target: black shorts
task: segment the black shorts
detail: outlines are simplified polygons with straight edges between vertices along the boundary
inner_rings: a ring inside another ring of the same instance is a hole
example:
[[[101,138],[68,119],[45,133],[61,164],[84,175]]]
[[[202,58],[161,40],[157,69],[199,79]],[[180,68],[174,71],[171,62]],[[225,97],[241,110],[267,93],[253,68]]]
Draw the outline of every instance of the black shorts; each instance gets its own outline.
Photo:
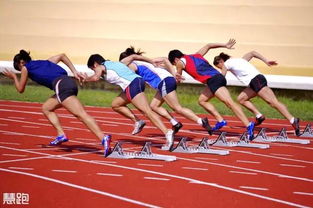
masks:
[[[265,77],[263,76],[265,75],[260,74],[256,76],[250,81],[249,86],[251,89],[257,93],[264,87],[267,86],[267,81]]]
[[[214,76],[207,80],[207,84],[209,89],[210,89],[213,94],[215,94],[216,91],[221,87],[226,86],[227,82],[225,77],[221,74],[218,74]]]
[[[78,88],[74,78],[66,76],[61,76],[53,81],[53,88],[56,94],[53,96],[56,96],[57,100],[61,103],[67,98],[74,95],[75,96],[77,96],[78,92]]]

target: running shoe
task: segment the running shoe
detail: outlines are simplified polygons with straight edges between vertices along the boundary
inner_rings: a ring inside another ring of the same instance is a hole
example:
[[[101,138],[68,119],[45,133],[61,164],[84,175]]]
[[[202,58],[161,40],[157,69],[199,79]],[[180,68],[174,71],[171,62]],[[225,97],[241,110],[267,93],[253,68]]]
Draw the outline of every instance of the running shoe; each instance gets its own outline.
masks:
[[[166,144],[162,146],[161,150],[162,149],[163,150],[167,150],[171,151],[174,143],[174,131],[170,130],[166,133],[165,137],[166,135]]]
[[[211,136],[212,134],[212,130],[210,124],[209,126],[209,122],[207,118],[202,118],[202,127],[206,129]]]
[[[255,118],[255,126],[257,126],[261,124],[263,124],[261,123],[265,120],[265,116],[262,115],[261,117],[257,118]]]
[[[134,135],[140,133],[146,124],[145,121],[141,120],[137,121],[136,120],[134,127],[134,131],[133,129],[132,135]]]
[[[292,125],[295,130],[295,132],[296,136],[300,136],[301,135],[300,130],[300,124],[299,126],[300,119],[298,118],[294,118],[294,121]]]
[[[227,121],[223,120],[221,122],[217,122],[213,128],[212,127],[212,131],[214,131],[218,130],[227,125]]]
[[[183,126],[181,122],[176,123],[178,124],[172,126],[172,129],[175,135]]]
[[[250,141],[254,140],[254,131],[255,123],[254,122],[250,122],[247,128],[247,131],[248,137]]]
[[[54,146],[59,145],[63,143],[68,141],[68,138],[65,137],[65,135],[61,135],[57,137],[56,136],[55,140],[51,141],[50,144],[50,145]]]
[[[109,135],[105,135],[103,138],[101,143],[104,147],[104,156],[107,157],[109,155],[110,151],[110,147],[111,137],[113,136]]]

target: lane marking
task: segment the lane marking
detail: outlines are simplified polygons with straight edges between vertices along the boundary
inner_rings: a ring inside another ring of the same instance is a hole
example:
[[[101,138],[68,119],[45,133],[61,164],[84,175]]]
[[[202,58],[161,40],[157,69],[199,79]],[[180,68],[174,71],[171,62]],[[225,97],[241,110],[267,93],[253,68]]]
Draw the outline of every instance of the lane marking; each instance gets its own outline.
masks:
[[[198,184],[205,185],[218,188],[247,195],[254,197],[276,202],[289,205],[292,206],[304,208],[308,208],[309,207],[303,205],[287,201],[282,200],[253,193],[234,188],[229,187],[212,183],[202,181],[191,178],[176,175],[170,174],[154,171],[126,166],[119,165],[113,164],[109,164],[94,162],[87,160],[80,159],[76,158],[70,158],[76,161],[78,161],[91,164],[97,164],[114,167],[119,168],[136,171],[155,174],[158,175],[179,179]],[[15,149],[18,151],[24,151],[14,148],[4,147],[0,146],[0,148],[4,148]],[[41,154],[46,154],[44,153],[40,153],[29,151],[26,152]],[[200,161],[198,162],[207,163],[213,163],[211,162]],[[7,169],[4,169],[0,168],[0,170],[5,170]],[[54,156],[52,155],[50,154],[50,156]]]
[[[190,167],[182,167],[182,169],[196,170],[205,171],[209,170],[205,168],[200,168]]]
[[[77,173],[77,171],[71,170],[62,170],[54,169],[50,171],[56,172],[69,173]]]
[[[280,164],[280,166],[291,167],[304,168],[307,166],[298,165],[288,164]]]
[[[144,177],[144,179],[150,180],[154,180],[165,181],[169,181],[170,179],[165,178],[153,177]]]
[[[295,194],[302,195],[313,196],[313,193],[301,192],[292,192]]]
[[[8,126],[8,124],[0,124],[0,126]]]
[[[16,143],[6,142],[0,142],[0,144],[4,144],[15,145],[22,145],[20,143]]]
[[[256,187],[244,186],[240,186],[240,188],[247,189],[258,190],[267,191],[270,189],[266,188]]]
[[[108,161],[94,160],[90,160],[94,162],[105,163],[115,164],[118,162],[114,161]]]
[[[141,163],[137,163],[137,165],[145,166],[158,167],[163,167],[163,165],[155,164],[147,164]]]
[[[216,158],[209,158],[199,157],[195,157],[195,159],[211,160],[214,161],[219,160]]]
[[[13,173],[30,176],[31,177],[37,178],[48,181],[60,184],[71,187],[87,191],[95,193],[106,196],[124,201],[135,204],[147,207],[156,208],[160,208],[160,207],[150,204],[135,200],[121,196],[117,195],[111,193],[98,190],[86,187],[63,181],[56,179],[51,178],[35,174],[28,173],[26,172],[16,171],[0,168],[0,171],[8,172]]]
[[[3,154],[1,155],[6,156],[19,157],[27,157],[27,155],[17,154]]]
[[[241,163],[247,163],[256,164],[260,164],[261,162],[256,161],[252,161],[240,160],[236,160],[236,162]]]
[[[120,177],[124,176],[121,174],[116,174],[106,173],[96,173],[97,175],[106,176]]]
[[[29,128],[39,128],[41,127],[35,126],[31,126],[23,125],[20,127]]]
[[[287,154],[274,153],[270,153],[270,155],[280,156],[287,157],[293,157],[293,155]]]
[[[257,175],[257,173],[248,172],[238,171],[228,171],[231,173],[241,174],[250,175]]]
[[[7,167],[10,169],[23,170],[34,170],[34,168],[30,168],[20,167]]]
[[[6,118],[15,119],[20,119],[24,120],[26,118],[22,117],[13,117],[11,116]]]

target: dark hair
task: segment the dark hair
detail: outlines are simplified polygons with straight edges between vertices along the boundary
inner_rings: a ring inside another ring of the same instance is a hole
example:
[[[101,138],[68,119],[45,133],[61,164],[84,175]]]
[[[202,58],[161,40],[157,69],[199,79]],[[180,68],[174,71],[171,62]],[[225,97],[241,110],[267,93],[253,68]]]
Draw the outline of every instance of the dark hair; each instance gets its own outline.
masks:
[[[145,52],[141,52],[139,48],[136,52],[135,49],[133,46],[130,46],[130,47],[125,50],[125,51],[120,54],[119,61],[120,61],[125,58],[129,56],[134,54],[141,55]]]
[[[26,51],[22,49],[22,51],[21,49],[18,55],[17,53],[14,57],[13,61],[13,65],[16,70],[20,71],[19,66],[19,65],[21,61],[25,61],[27,63],[32,60],[30,56],[30,52],[26,52]]]
[[[101,64],[106,61],[101,55],[97,54],[94,54],[90,56],[87,62],[87,64],[88,68],[89,68],[93,67],[95,63],[100,64]]]
[[[222,52],[223,53],[221,53],[217,56],[214,57],[214,59],[213,63],[215,66],[218,65],[219,61],[222,60],[225,62],[226,61],[230,58],[230,56]]]
[[[169,62],[170,61],[173,65],[175,58],[180,58],[184,56],[184,54],[180,51],[176,49],[175,50],[171,50],[168,55]]]

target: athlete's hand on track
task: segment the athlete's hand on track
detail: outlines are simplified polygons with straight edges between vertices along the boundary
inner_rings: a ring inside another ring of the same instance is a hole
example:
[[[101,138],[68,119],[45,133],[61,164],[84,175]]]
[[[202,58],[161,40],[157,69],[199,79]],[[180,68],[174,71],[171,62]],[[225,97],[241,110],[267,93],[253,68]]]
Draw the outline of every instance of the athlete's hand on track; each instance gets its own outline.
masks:
[[[236,44],[236,40],[235,39],[231,39],[226,43],[225,47],[229,49],[235,49],[232,47]]]

